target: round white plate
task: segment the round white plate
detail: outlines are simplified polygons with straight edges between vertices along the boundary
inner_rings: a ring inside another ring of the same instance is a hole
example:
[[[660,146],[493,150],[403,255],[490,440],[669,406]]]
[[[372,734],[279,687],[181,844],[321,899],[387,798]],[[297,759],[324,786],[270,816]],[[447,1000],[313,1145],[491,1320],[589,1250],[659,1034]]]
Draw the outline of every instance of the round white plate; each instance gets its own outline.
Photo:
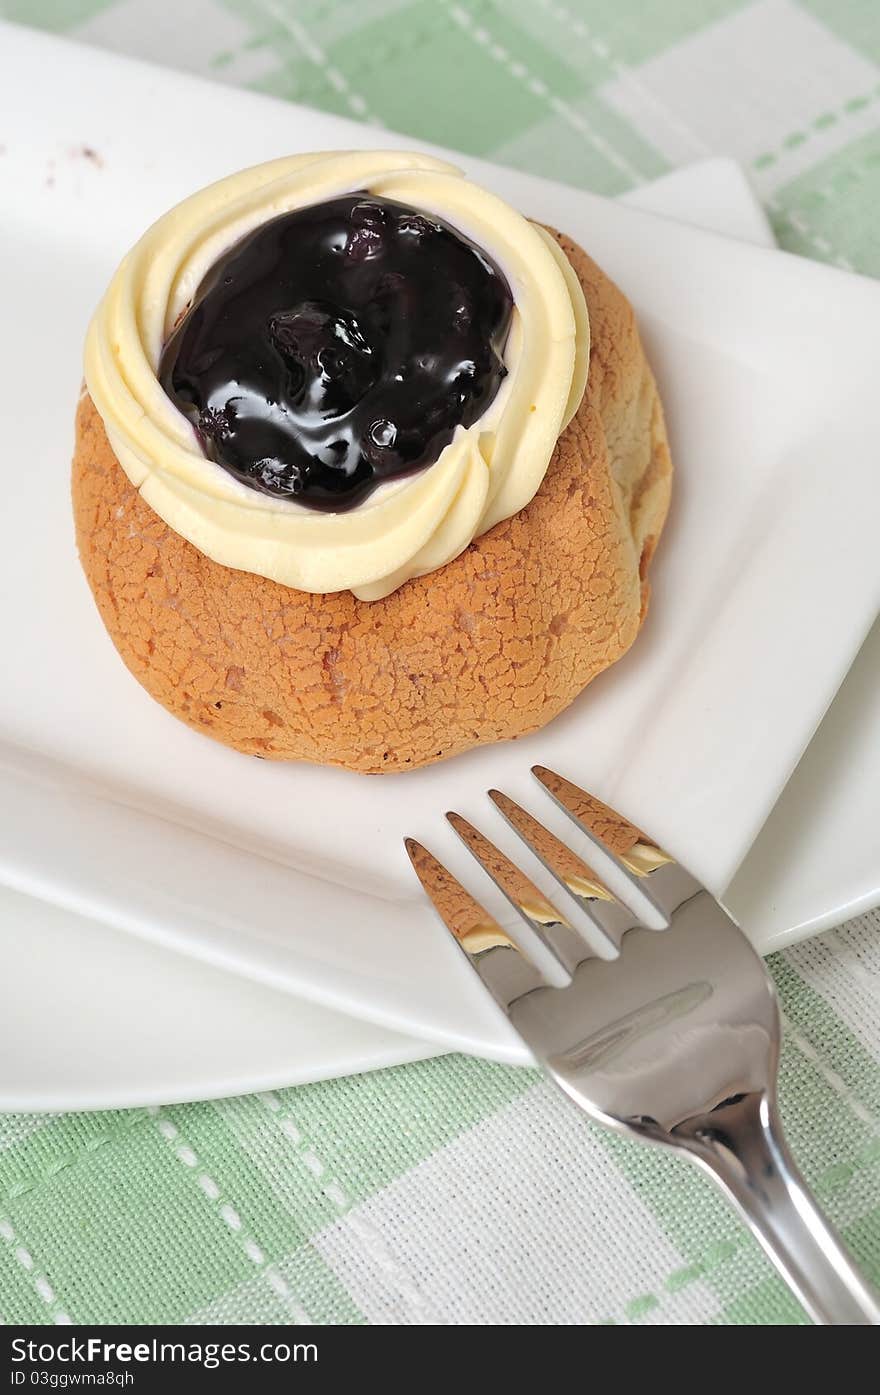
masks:
[[[0,886],[0,1111],[24,1111],[115,1108],[233,1095],[368,1070],[436,1054],[435,1048],[160,949],[147,942]]]
[[[0,889],[0,952],[5,971],[0,983],[0,1110],[51,1110],[120,1107],[242,1093],[397,1064],[437,1052],[437,1047],[244,980],[39,901]],[[871,813],[880,771],[880,712],[872,699],[880,679],[880,627],[869,642],[734,884],[731,896],[747,915],[770,913],[777,941],[837,922],[880,899],[880,880]],[[720,159],[679,171],[630,196],[633,202],[749,240],[770,241],[770,230],[739,169]]]

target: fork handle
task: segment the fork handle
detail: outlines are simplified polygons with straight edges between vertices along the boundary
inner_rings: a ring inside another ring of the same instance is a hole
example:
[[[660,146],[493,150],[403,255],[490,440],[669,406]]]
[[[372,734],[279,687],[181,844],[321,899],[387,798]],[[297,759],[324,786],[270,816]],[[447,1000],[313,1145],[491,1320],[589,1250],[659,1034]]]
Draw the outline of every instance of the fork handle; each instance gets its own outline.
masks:
[[[774,1098],[761,1091],[740,1095],[703,1116],[688,1121],[674,1130],[674,1136],[689,1156],[709,1172],[736,1207],[787,1284],[816,1324],[836,1325],[880,1325],[880,1305],[845,1250],[839,1238],[822,1215],[797,1168],[785,1142]]]

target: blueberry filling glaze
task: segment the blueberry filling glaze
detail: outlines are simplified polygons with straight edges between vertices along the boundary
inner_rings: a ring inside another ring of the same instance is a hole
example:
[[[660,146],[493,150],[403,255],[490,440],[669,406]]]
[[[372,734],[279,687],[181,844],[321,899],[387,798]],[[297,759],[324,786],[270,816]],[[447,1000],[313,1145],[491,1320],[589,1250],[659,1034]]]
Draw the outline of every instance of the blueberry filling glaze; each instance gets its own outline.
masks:
[[[247,486],[273,497],[292,497],[310,508],[342,512],[364,501],[379,484],[434,464],[459,424],[468,427],[486,412],[506,374],[503,358],[514,302],[504,274],[485,252],[438,217],[368,193],[360,192],[277,216],[240,240],[206,273],[189,308],[163,349],[158,375],[165,393],[195,427],[206,455]]]

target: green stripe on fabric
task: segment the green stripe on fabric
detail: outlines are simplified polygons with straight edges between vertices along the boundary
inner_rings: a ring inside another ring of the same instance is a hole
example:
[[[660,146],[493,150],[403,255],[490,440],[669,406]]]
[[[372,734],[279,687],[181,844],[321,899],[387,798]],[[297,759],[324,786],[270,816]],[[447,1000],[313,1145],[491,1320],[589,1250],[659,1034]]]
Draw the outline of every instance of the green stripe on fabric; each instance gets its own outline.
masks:
[[[163,1110],[70,1115],[47,1121],[41,1130],[13,1143],[0,1156],[0,1209],[76,1321],[181,1322],[228,1293],[259,1294],[268,1320],[290,1320],[290,1304],[278,1303],[261,1275],[267,1264],[290,1276],[291,1302],[301,1302],[313,1321],[360,1322],[359,1309],[307,1241],[310,1235],[472,1125],[524,1092],[538,1078],[535,1071],[498,1067],[466,1057],[450,1057],[365,1076],[210,1105],[173,1106]],[[52,1316],[34,1295],[30,1275],[7,1254],[1,1291],[14,1293],[18,1320],[51,1322]],[[296,1291],[299,1274],[309,1292]]]
[[[279,1207],[270,1193],[264,1188],[248,1154],[239,1144],[223,1117],[211,1106],[177,1106],[166,1111],[180,1131],[183,1148],[191,1148],[199,1161],[195,1167],[180,1162],[180,1149],[172,1149],[178,1170],[195,1190],[199,1174],[209,1176],[219,1188],[222,1206],[229,1206],[242,1222],[240,1233],[232,1223],[233,1234],[246,1233],[272,1261],[289,1252],[309,1238],[309,1228]],[[225,1229],[221,1213],[220,1228]]]
[[[551,112],[543,122],[504,142],[492,151],[493,159],[531,173],[538,167],[545,177],[608,196],[614,196],[649,178],[655,178],[669,170],[668,162],[602,102],[596,98],[569,103],[567,119]],[[584,121],[593,138],[592,142],[572,121]]]
[[[875,129],[864,136],[849,143],[799,177],[778,188],[769,209],[774,229],[781,244],[789,250],[856,269],[869,275],[880,276],[880,235],[876,213],[880,180],[880,130]],[[880,120],[880,93],[873,98]]]
[[[0,1116],[0,1151],[4,1150],[15,1145],[46,1126],[52,1116],[29,1114]]]
[[[801,7],[815,16],[831,31],[850,45],[856,51],[880,63],[880,7],[875,0],[798,0]]]
[[[353,1202],[365,1199],[476,1123],[482,1121],[533,1086],[540,1077],[536,1070],[496,1066],[473,1058],[454,1055],[387,1070],[276,1092],[318,1157]]]
[[[510,15],[527,33],[541,34],[546,43],[576,59],[586,79],[608,78],[612,64],[617,67],[638,65],[671,47],[679,40],[697,33],[745,6],[751,0],[663,0],[662,4],[644,5],[625,4],[618,0],[495,0],[482,0],[483,7]],[[582,68],[584,57],[591,65]]]
[[[845,1083],[880,1123],[880,1072],[871,1055],[820,995],[806,983],[783,955],[774,955],[768,961],[776,986],[783,1011],[794,1026],[805,1035],[824,1061]]]
[[[0,1152],[0,1212],[11,1199],[51,1181],[66,1169],[82,1165],[92,1154],[121,1140],[130,1130],[145,1127],[145,1115],[139,1110],[48,1116],[40,1129],[30,1128],[34,1115],[6,1116],[5,1128],[6,1146]],[[24,1120],[24,1126],[18,1126],[17,1120]]]
[[[841,1228],[843,1238],[863,1272],[876,1288],[880,1289],[880,1206],[875,1206],[850,1224]],[[872,1194],[877,1197],[876,1185]]]
[[[485,18],[491,24],[503,17],[508,24],[514,25],[526,40],[538,42],[561,55],[568,68],[576,74],[580,91],[588,91],[613,78],[616,68],[616,55],[609,50],[606,38],[608,5],[597,5],[590,11],[574,0],[490,0],[471,0],[471,8],[481,19]]]
[[[365,1325],[366,1320],[353,1298],[316,1249],[311,1244],[303,1247],[278,1266],[293,1290],[305,1295],[310,1316],[316,1324],[351,1325]]]
[[[34,1287],[34,1279],[15,1257],[15,1250],[21,1242],[17,1237],[12,1244],[0,1237],[0,1322],[8,1327],[17,1324],[47,1324],[53,1321],[50,1309]],[[41,1266],[39,1272],[45,1274],[45,1266]]]
[[[667,1276],[663,1287],[673,1294],[697,1279],[711,1287],[722,1306],[744,1290],[768,1278],[765,1263],[757,1246],[708,1180],[687,1163],[656,1150],[600,1132],[599,1136],[615,1166],[621,1169],[640,1200],[652,1213],[673,1247],[682,1255],[685,1264]]]
[[[810,1325],[809,1318],[791,1294],[774,1278],[768,1278],[729,1302],[715,1321],[715,1325]]]
[[[521,34],[501,17],[486,27],[466,0],[418,0],[395,15],[393,31],[385,24],[367,25],[331,46],[328,56],[385,124],[420,139],[433,141],[475,154],[488,154],[504,139],[542,119],[548,109],[548,101],[575,95],[580,90],[577,80],[555,54],[538,44],[527,44]],[[396,80],[387,80],[392,69]]]
[[[310,1243],[300,1247],[275,1266],[293,1292],[302,1296],[311,1322],[317,1325],[364,1325],[365,1318],[344,1287]],[[194,1325],[231,1324],[289,1325],[290,1318],[286,1307],[262,1277],[256,1277],[230,1290],[186,1317],[185,1321]]]
[[[4,1211],[41,1270],[49,1276],[60,1301],[76,1322],[175,1322],[210,1295],[222,1292],[252,1273],[254,1268],[221,1223],[213,1221],[207,1200],[195,1196],[188,1170],[178,1165],[150,1118],[138,1113],[132,1128],[92,1152],[82,1151],[78,1157],[31,1189],[5,1202]],[[76,1116],[51,1130],[65,1155],[87,1116]],[[34,1139],[43,1143],[49,1130]]]
[[[216,1103],[209,1107],[221,1117],[230,1136],[239,1148],[253,1179],[264,1192],[267,1205],[278,1214],[290,1217],[292,1230],[302,1237],[312,1235],[339,1214],[340,1206],[333,1201],[335,1180],[333,1172],[312,1148],[311,1142],[295,1122],[296,1113],[285,1109],[273,1091],[268,1096],[242,1097]]]
[[[57,33],[62,33],[70,30],[103,11],[112,8],[117,0],[4,0],[0,13],[4,19]]]

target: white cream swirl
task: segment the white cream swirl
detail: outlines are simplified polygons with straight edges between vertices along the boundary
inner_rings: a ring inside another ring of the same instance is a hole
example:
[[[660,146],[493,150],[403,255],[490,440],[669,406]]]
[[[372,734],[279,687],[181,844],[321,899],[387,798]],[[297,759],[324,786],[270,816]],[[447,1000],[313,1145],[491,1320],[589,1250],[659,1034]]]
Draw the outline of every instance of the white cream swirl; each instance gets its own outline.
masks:
[[[581,284],[551,236],[449,165],[427,155],[393,152],[326,152],[286,157],[232,175],[191,196],[156,222],[122,261],[90,324],[85,351],[85,381],[119,462],[144,499],[167,524],[213,560],[309,592],[351,590],[362,600],[379,600],[413,577],[441,568],[496,523],[523,509],[539,488],[559,434],[578,407],[585,387],[589,352],[589,325]],[[508,278],[515,302],[505,357],[508,375],[486,412],[468,428],[460,426],[435,463],[410,477],[381,486],[361,505],[345,513],[323,513],[251,490],[205,456],[192,426],[164,394],[156,375],[163,344],[212,264],[240,238],[273,216],[360,189],[436,214],[488,252]]]

